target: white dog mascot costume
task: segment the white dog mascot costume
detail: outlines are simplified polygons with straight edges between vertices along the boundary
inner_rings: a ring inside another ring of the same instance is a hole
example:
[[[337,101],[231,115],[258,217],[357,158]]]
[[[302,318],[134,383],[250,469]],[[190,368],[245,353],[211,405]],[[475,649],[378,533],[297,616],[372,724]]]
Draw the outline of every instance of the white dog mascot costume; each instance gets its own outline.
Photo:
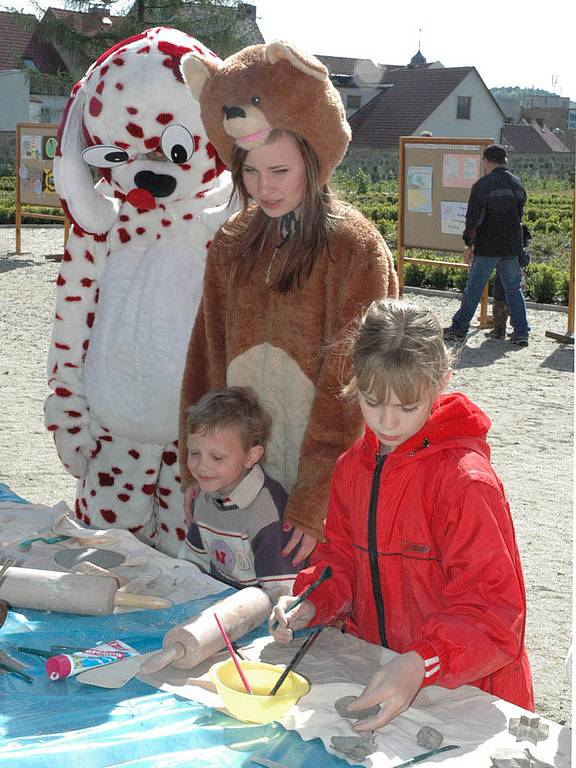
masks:
[[[186,533],[177,457],[179,392],[189,338],[201,297],[206,250],[215,232],[231,213],[226,207],[231,190],[230,178],[203,129],[199,106],[183,83],[179,67],[181,57],[190,50],[212,58],[216,56],[195,39],[174,29],[154,28],[121,42],[102,55],[73,88],[60,126],[58,151],[54,166],[57,187],[63,206],[73,224],[57,281],[57,301],[48,364],[50,394],[45,403],[46,426],[53,434],[60,460],[78,482],[75,510],[77,518],[93,528],[124,527],[167,554],[178,554]],[[95,186],[88,165],[101,169],[101,180]]]

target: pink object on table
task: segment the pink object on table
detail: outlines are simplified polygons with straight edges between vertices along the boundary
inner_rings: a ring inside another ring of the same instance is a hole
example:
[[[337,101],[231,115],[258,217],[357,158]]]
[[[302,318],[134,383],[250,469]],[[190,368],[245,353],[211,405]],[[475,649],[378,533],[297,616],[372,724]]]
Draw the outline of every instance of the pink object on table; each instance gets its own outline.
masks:
[[[225,642],[238,673],[246,690],[249,694],[253,695],[253,692],[242,669],[236,654],[232,646],[229,638],[216,613],[213,614]]]

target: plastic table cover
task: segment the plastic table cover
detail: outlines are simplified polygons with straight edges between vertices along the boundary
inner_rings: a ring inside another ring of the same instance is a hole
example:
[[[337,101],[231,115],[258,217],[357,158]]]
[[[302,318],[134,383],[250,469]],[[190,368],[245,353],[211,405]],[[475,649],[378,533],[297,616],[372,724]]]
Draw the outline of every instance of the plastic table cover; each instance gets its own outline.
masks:
[[[0,629],[0,648],[28,666],[25,672],[33,677],[33,684],[7,673],[0,674],[0,764],[4,768],[118,768],[177,768],[194,765],[200,768],[233,768],[256,765],[249,760],[251,755],[273,759],[291,768],[318,766],[340,768],[349,764],[327,753],[319,739],[305,742],[293,731],[288,732],[279,724],[247,725],[209,707],[155,689],[135,679],[121,689],[103,689],[78,683],[74,677],[51,682],[45,674],[43,659],[12,650],[19,646],[49,650],[53,644],[86,647],[111,639],[123,639],[142,653],[161,647],[165,631],[203,610],[233,591],[227,590],[215,595],[181,604],[164,611],[140,611],[95,617],[19,609],[10,611],[6,622]],[[4,484],[0,484],[0,500],[27,504]],[[264,625],[244,638],[248,642],[267,632]]]

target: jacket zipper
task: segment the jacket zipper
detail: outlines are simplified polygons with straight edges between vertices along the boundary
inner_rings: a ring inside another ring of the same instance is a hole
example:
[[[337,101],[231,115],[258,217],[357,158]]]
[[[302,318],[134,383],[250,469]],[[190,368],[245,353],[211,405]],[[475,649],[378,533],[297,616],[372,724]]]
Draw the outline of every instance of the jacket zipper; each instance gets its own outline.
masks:
[[[377,546],[377,509],[381,475],[386,457],[385,453],[377,453],[376,458],[376,464],[373,476],[371,490],[368,518],[368,549],[374,601],[376,608],[380,641],[383,647],[388,647],[385,630],[384,602],[383,604],[381,585]]]

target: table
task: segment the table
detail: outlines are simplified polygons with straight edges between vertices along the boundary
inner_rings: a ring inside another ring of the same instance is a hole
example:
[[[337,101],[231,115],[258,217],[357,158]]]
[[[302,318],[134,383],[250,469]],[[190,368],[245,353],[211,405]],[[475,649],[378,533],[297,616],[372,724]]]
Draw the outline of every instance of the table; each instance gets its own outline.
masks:
[[[348,693],[358,693],[377,663],[393,652],[329,629],[322,634],[298,669],[314,683],[312,691],[284,722],[291,731],[276,722],[265,726],[243,724],[213,708],[209,693],[196,689],[201,701],[184,699],[185,691],[174,686],[159,691],[136,678],[117,691],[82,685],[73,678],[55,682],[46,678],[42,659],[14,653],[14,657],[31,664],[32,685],[11,675],[0,675],[0,764],[4,768],[121,768],[177,768],[197,764],[198,768],[232,768],[251,765],[250,756],[271,758],[290,768],[341,768],[350,764],[327,751],[321,742],[339,726],[330,718],[331,702],[344,685]],[[461,748],[419,764],[452,768],[490,766],[489,755],[493,746],[516,747],[514,739],[507,732],[507,719],[525,711],[466,685],[453,693],[435,686],[425,690],[422,704],[411,709],[378,734],[382,750],[364,764],[390,767],[423,751],[414,741],[415,730],[424,722],[440,727],[450,744],[458,737]],[[123,639],[142,653],[160,647],[165,631],[193,616],[231,592],[207,577],[208,581],[200,582],[204,595],[161,611],[139,611],[92,617],[20,609],[11,611],[0,633],[0,647],[30,646],[47,649],[55,643],[84,647],[110,639]],[[29,534],[39,531],[54,515],[54,509],[30,506],[0,486],[0,544],[10,553],[10,530],[22,535],[29,519]],[[570,766],[570,730],[549,721],[550,739],[535,746],[522,741],[517,747],[529,747],[534,754],[559,768]],[[241,641],[243,645],[252,645],[266,660],[285,663],[295,650],[268,643],[264,624]],[[51,545],[39,545],[34,556],[41,559]],[[182,562],[166,558],[168,569]],[[150,549],[150,557],[159,555]]]

